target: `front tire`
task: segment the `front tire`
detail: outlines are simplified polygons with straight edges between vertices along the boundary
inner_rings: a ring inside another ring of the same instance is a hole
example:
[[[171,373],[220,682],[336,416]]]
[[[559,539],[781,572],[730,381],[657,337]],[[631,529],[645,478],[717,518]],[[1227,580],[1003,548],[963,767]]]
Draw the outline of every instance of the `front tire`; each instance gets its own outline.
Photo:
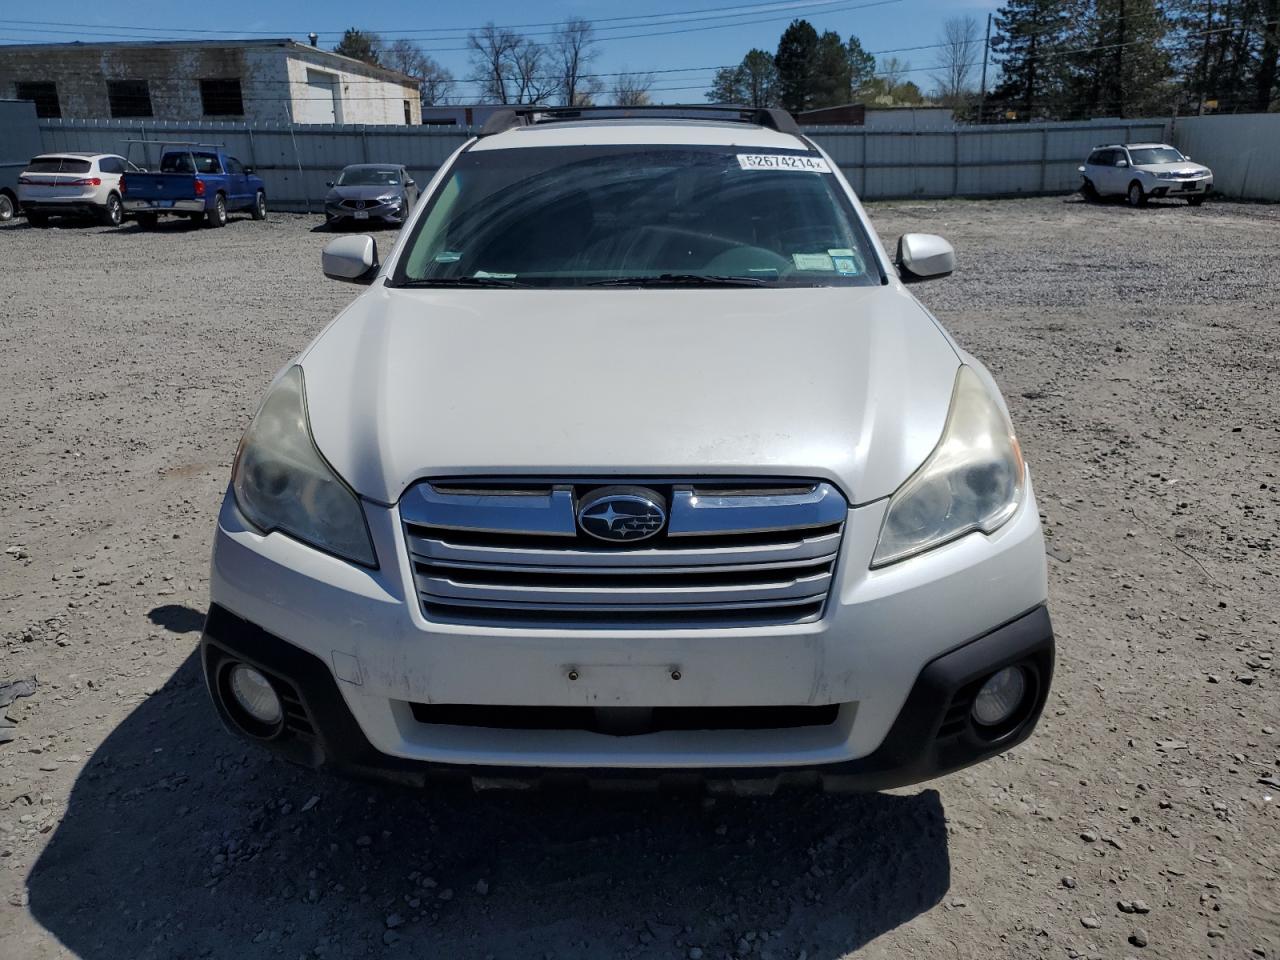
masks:
[[[7,222],[13,219],[17,211],[17,206],[15,201],[8,193],[0,192],[0,222]]]
[[[206,216],[208,228],[219,228],[225,226],[227,219],[227,211],[225,198],[222,194],[218,194],[215,199],[213,208],[207,211]]]
[[[1136,208],[1145,206],[1147,202],[1147,196],[1140,183],[1135,180],[1129,186],[1126,195],[1126,199],[1129,206]]]
[[[104,225],[117,227],[121,225],[124,219],[122,203],[118,195],[113,193],[108,196],[105,206],[99,213],[100,222]]]
[[[1096,202],[1100,200],[1100,195],[1091,181],[1085,179],[1079,191],[1086,201],[1091,202]]]
[[[32,213],[27,213],[27,221],[31,227],[40,228],[44,228],[48,226],[49,219],[47,215]]]
[[[1187,201],[1190,206],[1196,207],[1200,206],[1204,203],[1205,197],[1203,196],[1187,197]]]
[[[267,217],[267,210],[265,194],[263,191],[258,191],[251,212],[252,219],[258,221],[264,221]]]
[[[139,227],[144,230],[154,230],[158,224],[158,215],[153,213],[139,213],[136,217]]]

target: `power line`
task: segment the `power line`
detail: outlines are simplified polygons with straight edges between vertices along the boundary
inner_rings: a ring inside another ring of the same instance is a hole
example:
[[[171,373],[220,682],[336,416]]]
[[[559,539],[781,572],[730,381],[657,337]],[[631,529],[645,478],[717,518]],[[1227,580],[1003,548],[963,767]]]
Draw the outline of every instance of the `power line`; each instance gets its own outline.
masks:
[[[769,7],[785,10],[800,7],[824,7],[838,4],[842,0],[757,0],[753,2],[701,8],[686,11],[597,18],[588,19],[592,26],[601,23],[666,19],[678,22],[695,14],[723,11],[740,12],[745,9]],[[40,26],[123,29],[153,33],[184,33],[208,35],[245,34],[268,37],[277,37],[278,31],[239,30],[235,31],[198,28],[129,26],[116,24],[91,24],[75,22],[31,20],[8,20],[9,24]],[[486,29],[489,24],[468,27],[444,27],[433,30],[385,30],[371,29],[364,31],[385,36],[419,34],[423,35],[472,32]],[[495,24],[498,29],[526,29],[532,27],[560,27],[573,17],[564,20],[517,24]],[[320,36],[341,36],[346,29],[313,31]],[[22,31],[27,32],[53,32],[49,31]]]

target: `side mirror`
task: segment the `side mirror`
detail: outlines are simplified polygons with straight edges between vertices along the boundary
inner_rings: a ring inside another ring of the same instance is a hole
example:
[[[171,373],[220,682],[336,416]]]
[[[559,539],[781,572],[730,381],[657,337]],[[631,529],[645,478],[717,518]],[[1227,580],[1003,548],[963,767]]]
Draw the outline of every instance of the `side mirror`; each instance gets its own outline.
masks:
[[[330,188],[334,187],[335,185],[334,181],[327,181],[326,180],[325,185]]]
[[[1127,168],[1129,165],[1129,161],[1122,159],[1115,161],[1115,166],[1118,168]]]
[[[405,186],[410,187],[416,187],[416,182],[411,179],[405,182]]]
[[[955,255],[953,246],[942,237],[929,234],[910,233],[902,235],[898,243],[896,261],[900,277],[905,284],[944,277],[953,272],[955,265]]]
[[[371,283],[379,267],[376,242],[370,235],[335,238],[325,246],[322,253],[322,267],[324,275],[331,279],[362,284]]]
[[[251,166],[244,166],[244,171],[245,175],[251,175],[255,173],[255,168]]]

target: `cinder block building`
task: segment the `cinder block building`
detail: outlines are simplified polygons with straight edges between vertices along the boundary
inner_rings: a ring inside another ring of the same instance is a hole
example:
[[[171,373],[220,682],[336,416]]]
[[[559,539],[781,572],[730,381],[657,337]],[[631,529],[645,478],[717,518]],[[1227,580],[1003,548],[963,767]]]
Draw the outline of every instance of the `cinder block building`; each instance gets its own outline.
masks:
[[[39,117],[77,119],[129,118],[186,121],[205,119],[308,123],[419,124],[422,119],[417,81],[406,75],[288,39],[255,40],[78,43],[0,45],[0,96],[34,101]]]

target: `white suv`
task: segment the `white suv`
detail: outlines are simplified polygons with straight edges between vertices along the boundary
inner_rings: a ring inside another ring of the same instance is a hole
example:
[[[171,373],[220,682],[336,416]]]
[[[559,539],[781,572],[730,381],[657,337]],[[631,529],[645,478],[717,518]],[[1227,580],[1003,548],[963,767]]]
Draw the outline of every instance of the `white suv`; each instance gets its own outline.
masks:
[[[1214,176],[1209,168],[1192,162],[1175,148],[1166,144],[1144,143],[1140,144],[1116,144],[1095,148],[1084,165],[1077,168],[1082,178],[1081,191],[1087,197],[1124,196],[1131,207],[1144,206],[1150,197],[1187,200],[1190,205],[1199,206],[1212,189]]]
[[[124,172],[138,172],[142,169],[119,155],[74,152],[40,155],[32,159],[18,180],[18,198],[20,206],[32,226],[45,227],[50,216],[93,216],[106,225],[119,226],[123,221],[124,215],[119,184]]]
[[[641,111],[571,110],[501,113],[441,167],[385,261],[370,236],[336,238],[323,253],[326,275],[370,286],[276,377],[242,441],[217,525],[202,655],[210,695],[228,727],[304,763],[413,781],[450,773],[487,786],[552,778],[686,780],[752,792],[793,780],[838,789],[873,789],[923,780],[1000,753],[1029,736],[1045,703],[1054,663],[1043,540],[1030,475],[992,376],[947,335],[904,284],[950,273],[955,254],[941,238],[909,233],[890,260],[841,172],[782,112],[706,107]]]

